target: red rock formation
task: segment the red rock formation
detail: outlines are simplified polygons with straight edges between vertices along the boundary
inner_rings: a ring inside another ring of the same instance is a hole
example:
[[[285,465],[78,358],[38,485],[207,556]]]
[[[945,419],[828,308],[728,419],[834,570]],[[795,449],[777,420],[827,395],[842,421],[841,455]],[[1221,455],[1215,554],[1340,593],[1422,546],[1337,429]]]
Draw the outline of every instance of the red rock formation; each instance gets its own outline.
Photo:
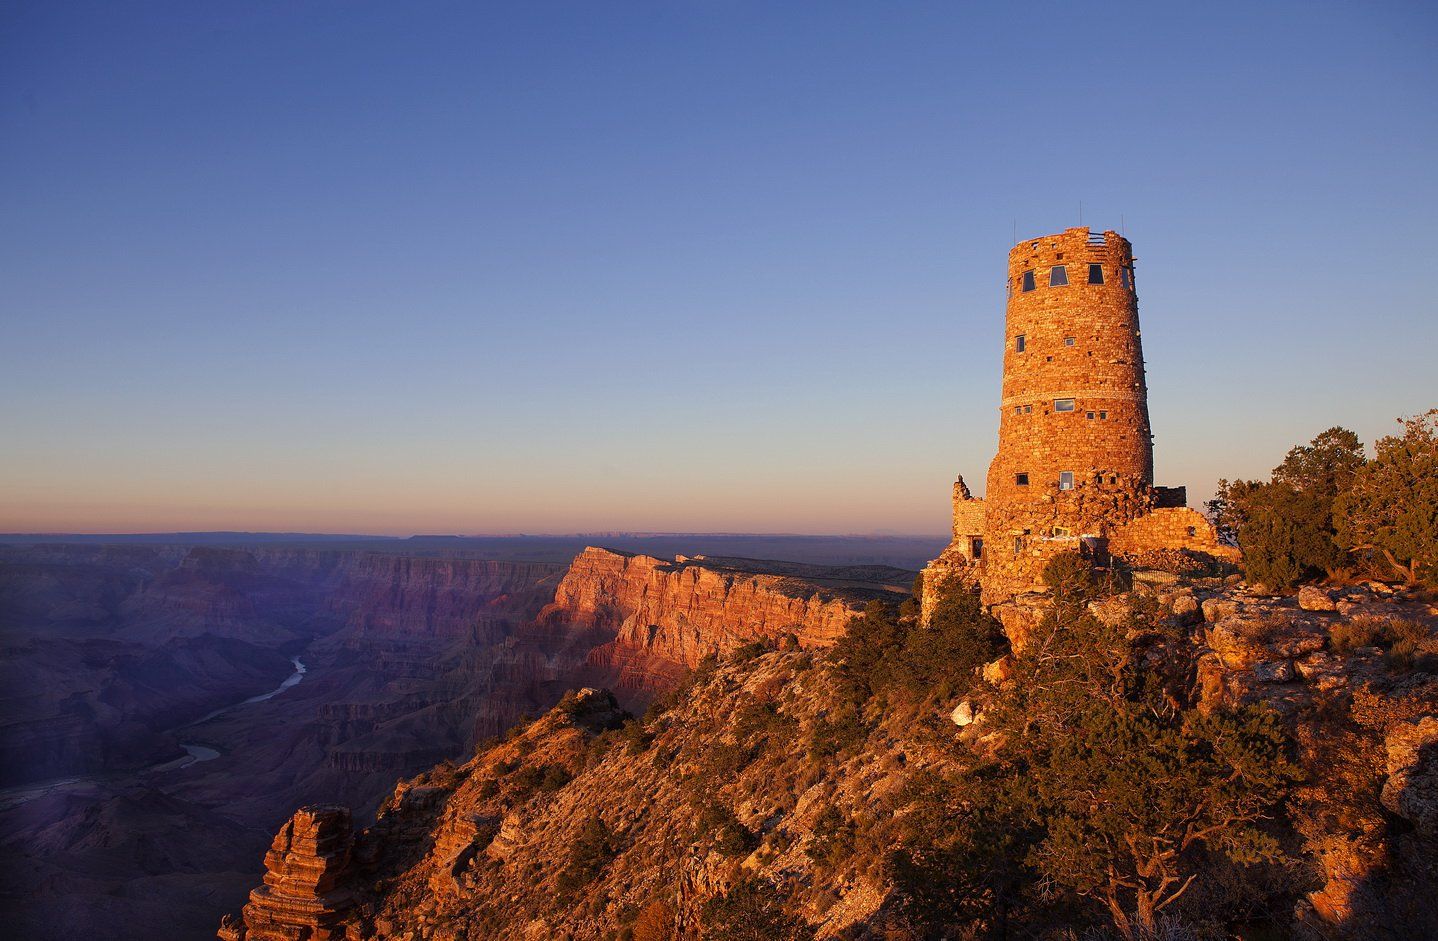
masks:
[[[354,899],[343,883],[353,846],[353,830],[350,813],[346,808],[327,806],[303,807],[281,828],[265,858],[266,872],[263,885],[253,890],[239,920],[226,918],[217,936],[224,941],[337,941],[345,936],[341,924]]]
[[[618,688],[629,691],[662,687],[708,654],[727,651],[756,640],[795,634],[802,648],[826,647],[836,640],[868,599],[891,589],[895,595],[907,589],[901,571],[866,569],[859,572],[780,564],[765,572],[766,563],[738,560],[677,557],[674,562],[591,547],[577,557],[556,590],[554,602],[540,612],[540,625],[564,625],[570,633],[608,633],[614,639],[597,647],[589,656],[589,663],[616,676]]]

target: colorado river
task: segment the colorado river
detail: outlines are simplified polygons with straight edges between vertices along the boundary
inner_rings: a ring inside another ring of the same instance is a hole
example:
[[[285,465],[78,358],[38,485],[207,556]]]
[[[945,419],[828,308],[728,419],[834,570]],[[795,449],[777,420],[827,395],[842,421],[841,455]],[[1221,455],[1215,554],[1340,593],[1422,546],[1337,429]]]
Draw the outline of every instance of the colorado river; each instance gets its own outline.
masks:
[[[204,744],[181,742],[185,755],[138,771],[116,776],[75,776],[27,784],[0,790],[0,811],[53,792],[104,782],[119,783],[129,775],[138,776],[177,770],[220,757],[221,752]],[[241,707],[271,699],[300,683],[307,672],[307,668],[298,657],[291,657],[294,671],[276,688],[266,693],[250,697],[240,702],[215,710],[196,720],[167,731],[178,732],[196,726]]]

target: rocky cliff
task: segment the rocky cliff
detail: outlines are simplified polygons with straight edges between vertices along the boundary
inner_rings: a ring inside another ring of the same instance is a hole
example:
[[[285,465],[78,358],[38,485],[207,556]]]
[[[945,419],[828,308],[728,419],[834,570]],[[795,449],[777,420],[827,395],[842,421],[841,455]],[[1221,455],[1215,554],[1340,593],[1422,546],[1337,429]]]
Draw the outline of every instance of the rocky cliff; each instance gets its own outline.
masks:
[[[569,689],[592,683],[614,685],[635,709],[707,653],[790,632],[807,644],[827,644],[866,599],[906,588],[912,572],[877,566],[814,566],[729,559],[658,559],[590,548],[572,566],[317,548],[150,547],[118,549],[64,546],[0,551],[0,634],[5,642],[6,721],[0,728],[0,769],[16,793],[0,795],[0,839],[8,856],[0,928],[38,939],[63,933],[53,908],[66,908],[63,932],[81,934],[100,921],[112,937],[195,936],[197,924],[213,928],[215,910],[237,905],[268,834],[295,806],[340,801],[368,816],[400,777],[414,774],[551,707]],[[204,717],[276,687],[291,671],[294,654],[308,667],[303,681],[276,697]],[[189,852],[190,833],[219,833],[232,824],[241,828],[208,857]],[[212,757],[179,769],[150,771],[186,754],[181,742],[202,745]],[[32,849],[61,824],[67,840],[42,857]],[[131,859],[141,835],[150,849],[142,872]]]
[[[992,912],[992,897],[965,902],[953,880],[926,882],[927,867],[948,864],[908,848],[962,816],[963,805],[941,795],[985,772],[987,704],[1010,685],[1016,653],[986,666],[960,702],[932,696],[853,714],[855,688],[844,662],[819,653],[748,646],[701,667],[667,711],[631,722],[608,693],[588,689],[469,760],[443,764],[395,788],[374,825],[356,836],[356,853],[336,882],[355,893],[322,918],[343,924],[348,939],[700,938],[725,918],[752,919],[747,937],[926,938],[925,913],[952,904]],[[1259,595],[1219,580],[1141,571],[1131,592],[1093,604],[1093,615],[1119,624],[1132,610],[1158,611],[1164,661],[1153,668],[1178,682],[1174,692],[1212,711],[1257,702],[1282,716],[1304,776],[1273,827],[1294,858],[1286,876],[1268,872],[1254,889],[1210,886],[1174,909],[1216,930],[1346,938],[1424,936],[1438,928],[1427,901],[1438,888],[1434,823],[1438,775],[1438,609],[1425,597],[1372,586],[1286,599]],[[576,618],[621,625],[643,606],[630,587],[673,576],[666,563],[593,557],[585,562],[590,575],[562,595]],[[1072,911],[1008,900],[1007,918],[1024,930],[1083,924]],[[225,928],[230,941],[271,937],[272,919],[253,905]],[[602,583],[629,602],[613,611],[586,586]],[[991,878],[986,850],[972,859],[976,878]],[[1206,936],[1173,922],[1174,936]]]
[[[830,646],[845,630],[850,619],[874,598],[901,599],[908,591],[915,573],[881,566],[832,567],[738,559],[679,556],[673,561],[589,547],[575,559],[539,620],[540,627],[562,625],[565,631],[601,641],[587,658],[598,677],[623,694],[652,692],[670,685],[707,655],[729,652],[747,643],[793,635],[801,648]]]

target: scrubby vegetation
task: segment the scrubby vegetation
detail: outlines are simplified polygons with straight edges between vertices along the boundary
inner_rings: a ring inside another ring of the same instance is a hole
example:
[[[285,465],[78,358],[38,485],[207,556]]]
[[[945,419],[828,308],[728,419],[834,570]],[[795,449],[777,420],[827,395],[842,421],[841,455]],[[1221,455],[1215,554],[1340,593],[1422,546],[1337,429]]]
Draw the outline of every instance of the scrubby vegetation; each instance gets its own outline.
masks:
[[[1027,938],[1216,941],[1232,937],[1294,939],[1295,911],[1326,883],[1314,863],[1358,827],[1369,837],[1391,825],[1379,803],[1384,741],[1358,724],[1420,715],[1429,679],[1413,667],[1432,646],[1426,616],[1308,614],[1289,601],[1262,598],[1260,611],[1221,619],[1233,650],[1308,650],[1308,666],[1333,671],[1358,661],[1370,683],[1303,706],[1333,715],[1304,722],[1209,691],[1198,679],[1214,639],[1161,599],[1176,583],[1135,578],[1064,553],[1047,566],[1048,607],[1015,650],[971,587],[952,582],[924,626],[917,601],[870,605],[832,649],[802,652],[781,638],[709,658],[636,720],[605,694],[588,690],[452,775],[470,775],[443,814],[482,834],[471,863],[446,862],[459,900],[425,915],[456,939],[518,936],[519,929],[602,941],[808,939],[820,934],[846,941],[938,941]],[[1341,698],[1375,697],[1384,683],[1404,685],[1411,700],[1355,712]],[[1218,578],[1203,578],[1219,609],[1230,603]],[[1255,682],[1255,669],[1226,669],[1223,681]],[[402,894],[388,903],[386,917],[408,919]],[[1316,766],[1337,783],[1338,799],[1312,778]],[[1393,886],[1421,884],[1399,871]]]
[[[917,937],[939,937],[964,925],[984,924],[1000,932],[1020,921],[1037,930],[1056,904],[1081,913],[1087,900],[1100,905],[1114,928],[1127,937],[1152,934],[1162,913],[1182,911],[1182,903],[1235,867],[1270,867],[1284,860],[1270,823],[1296,773],[1275,717],[1255,709],[1202,714],[1182,681],[1186,668],[1180,641],[1157,619],[1137,610],[1129,620],[1108,626],[1084,607],[1112,590],[1111,576],[1096,572],[1076,556],[1059,556],[1045,573],[1058,602],[1038,630],[1039,649],[1016,659],[1014,678],[986,705],[978,731],[989,746],[975,751],[984,758],[957,775],[921,777],[908,791],[901,847],[889,857],[890,874],[909,900],[904,913]],[[871,623],[852,643],[875,639],[893,648],[892,636]],[[1186,909],[1186,922],[1206,922],[1212,914]],[[852,651],[848,662],[867,662],[860,651]]]
[[[1207,505],[1220,533],[1243,549],[1245,573],[1250,582],[1282,590],[1318,575],[1336,579],[1357,566],[1381,576],[1396,576],[1410,584],[1438,585],[1438,413],[1437,409],[1402,421],[1403,433],[1378,440],[1374,460],[1367,460],[1362,443],[1352,431],[1334,426],[1304,445],[1294,446],[1267,482],[1246,480],[1220,481],[1218,495]]]

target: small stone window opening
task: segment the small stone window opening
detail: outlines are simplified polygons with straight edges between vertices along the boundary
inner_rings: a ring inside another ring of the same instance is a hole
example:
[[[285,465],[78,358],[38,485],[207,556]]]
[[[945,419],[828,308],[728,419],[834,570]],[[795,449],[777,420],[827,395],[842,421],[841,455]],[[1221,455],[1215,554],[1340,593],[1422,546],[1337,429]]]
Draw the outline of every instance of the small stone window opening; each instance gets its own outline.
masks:
[[[1194,537],[1197,535],[1196,526],[1187,526],[1187,535],[1190,537]]]
[[[1020,535],[1014,537],[1014,553],[1016,556],[1022,553],[1024,544],[1024,538]]]
[[[1026,414],[1032,412],[1032,405],[1031,404],[1023,406],[1023,410]]]
[[[1015,478],[1015,484],[1018,486],[1029,486],[1029,475],[1026,473],[1016,473]]]
[[[1074,489],[1074,473],[1071,471],[1062,471],[1059,476],[1059,490],[1065,491]]]
[[[983,540],[980,538],[975,538],[971,540],[971,554],[974,559],[978,559],[982,558],[983,552]]]
[[[1076,337],[1065,337],[1063,342],[1065,346],[1070,347],[1075,346],[1076,341]]]
[[[1102,264],[1089,264],[1088,279],[1088,284],[1103,284],[1104,280]]]
[[[1020,335],[1015,336],[1015,348],[1016,352],[1024,352],[1026,349],[1026,335]]]
[[[1067,286],[1069,283],[1066,271],[1066,266],[1062,265],[1056,265],[1051,268],[1049,283],[1051,287],[1056,286]]]
[[[1052,536],[1057,537],[1067,537],[1071,535],[1070,530],[1065,527],[1059,527],[1057,526],[1053,528]]]
[[[1107,411],[1101,411],[1097,414],[1099,415],[1099,420],[1107,420]]]
[[[1117,476],[1109,476],[1109,485],[1113,485],[1117,483]]]
[[[1058,399],[1054,400],[1054,412],[1073,412],[1075,409],[1075,400],[1071,398],[1066,399]]]
[[[1124,288],[1132,288],[1132,279],[1129,268],[1125,266],[1120,268],[1121,278],[1121,283]]]
[[[1089,410],[1086,414],[1086,419],[1091,420],[1095,419],[1095,412]]]
[[[1022,278],[1022,292],[1030,292],[1035,290],[1036,285],[1034,271],[1024,271]]]

